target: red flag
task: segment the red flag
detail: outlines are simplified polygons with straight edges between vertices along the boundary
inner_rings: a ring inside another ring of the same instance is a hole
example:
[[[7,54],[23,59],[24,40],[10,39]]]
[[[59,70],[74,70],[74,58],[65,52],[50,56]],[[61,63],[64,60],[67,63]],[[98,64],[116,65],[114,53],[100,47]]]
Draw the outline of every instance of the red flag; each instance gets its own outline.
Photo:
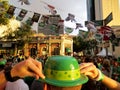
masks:
[[[61,26],[64,24],[64,20],[59,20],[58,25]]]
[[[55,9],[55,7],[51,5],[47,4],[47,6],[50,8],[48,9],[53,9],[51,10]]]
[[[109,38],[106,34],[105,36],[104,34],[103,39],[105,41],[109,40]]]
[[[58,12],[55,10],[55,7],[51,5],[47,4],[49,11],[52,15],[54,15]]]

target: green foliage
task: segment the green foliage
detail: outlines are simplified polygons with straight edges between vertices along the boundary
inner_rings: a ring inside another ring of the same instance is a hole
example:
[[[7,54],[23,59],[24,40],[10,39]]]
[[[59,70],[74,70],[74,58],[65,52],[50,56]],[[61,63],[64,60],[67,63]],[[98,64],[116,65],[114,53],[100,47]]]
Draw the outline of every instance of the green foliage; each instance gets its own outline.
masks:
[[[19,29],[13,32],[15,34],[15,38],[19,40],[25,40],[26,41],[30,35],[33,35],[33,31],[32,31],[30,26],[24,23],[22,23],[21,27],[17,28]]]
[[[96,40],[92,40],[86,41],[84,39],[79,36],[78,37],[74,37],[73,40],[73,50],[77,52],[83,51],[84,50],[88,50],[94,48],[97,44]]]
[[[24,23],[22,23],[21,28],[20,26],[17,30],[13,31],[9,30],[4,33],[6,35],[2,38],[9,40],[16,40],[18,42],[17,45],[18,47],[22,48],[23,47],[25,43],[30,41],[30,38],[28,38],[34,34],[34,32],[30,29],[32,28],[28,25]]]
[[[5,25],[9,23],[9,18],[6,17],[7,9],[8,11],[9,6],[7,1],[4,1],[0,0],[0,25]]]

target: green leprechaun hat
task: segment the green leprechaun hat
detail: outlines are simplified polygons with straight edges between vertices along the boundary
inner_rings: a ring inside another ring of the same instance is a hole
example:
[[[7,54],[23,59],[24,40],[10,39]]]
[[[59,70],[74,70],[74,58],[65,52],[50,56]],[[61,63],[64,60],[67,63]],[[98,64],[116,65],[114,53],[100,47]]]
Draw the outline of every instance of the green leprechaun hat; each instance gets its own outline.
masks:
[[[81,85],[87,82],[88,81],[88,77],[84,75],[80,74],[80,70],[79,65],[77,61],[74,57],[68,56],[53,56],[49,57],[45,64],[44,69],[44,74],[46,78],[43,80],[41,80],[51,85],[57,86],[64,87],[76,86]]]

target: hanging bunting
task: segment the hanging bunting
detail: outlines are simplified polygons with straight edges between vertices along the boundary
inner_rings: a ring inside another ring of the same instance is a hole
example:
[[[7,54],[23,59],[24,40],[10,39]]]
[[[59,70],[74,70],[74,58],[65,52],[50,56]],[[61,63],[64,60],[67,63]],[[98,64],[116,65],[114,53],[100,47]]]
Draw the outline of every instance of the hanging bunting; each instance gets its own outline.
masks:
[[[49,24],[49,17],[47,16],[43,16],[42,19],[45,24],[45,25]]]
[[[85,26],[89,29],[88,30],[94,33],[97,32],[97,28],[95,26],[94,22],[90,21],[87,21]]]
[[[38,22],[39,18],[40,18],[40,14],[36,13],[35,12],[32,18],[33,23],[34,22]]]
[[[114,33],[112,31],[110,38],[111,43],[114,39],[116,39],[116,37]]]
[[[84,27],[80,24],[82,23],[76,23],[76,28],[75,29],[82,28]]]
[[[112,32],[112,28],[108,26],[103,26],[100,28],[104,31],[104,35],[106,33],[107,34]]]
[[[112,28],[108,26],[103,26],[99,29],[99,33],[103,34],[103,40],[105,41],[109,40],[112,33]]]
[[[43,28],[45,25],[45,23],[41,22],[37,25],[40,25],[38,26]]]
[[[21,2],[21,5],[25,4],[26,5],[30,5],[30,2],[27,0],[20,0],[17,2]]]
[[[16,18],[17,20],[22,21],[26,14],[27,14],[27,10],[22,9],[19,14]]]
[[[79,29],[79,34],[78,35],[82,38],[84,38],[85,32],[86,31],[80,30]]]
[[[14,14],[14,12],[16,8],[17,7],[12,6],[11,5],[7,11],[6,16],[8,18],[12,18]]]
[[[49,12],[50,13],[53,15],[57,14],[57,12],[54,6],[47,3],[43,1],[40,1],[43,3],[47,5],[48,6],[44,8],[47,9]]]
[[[70,13],[68,13],[68,15],[66,19],[65,20],[67,21],[76,22],[75,17],[76,16]]]
[[[7,12],[8,14],[13,15],[16,8],[17,7],[11,6],[10,6]]]
[[[103,38],[103,35],[100,33],[96,33],[94,34],[94,38],[95,38],[97,42],[102,42]]]
[[[55,10],[55,7],[51,5],[47,4],[48,7],[47,8],[52,15],[54,15],[58,12]]]
[[[0,17],[2,17],[4,12],[5,12],[5,10],[4,6],[2,2],[0,2]]]
[[[50,27],[50,31],[51,30],[56,32],[58,29],[57,30],[58,26],[56,24],[52,24]]]
[[[2,14],[5,10],[5,8],[2,2],[0,2],[0,14]]]
[[[39,28],[42,29],[47,25],[49,24],[49,17],[44,15],[42,15],[41,19],[38,25],[39,25]]]
[[[59,20],[58,25],[59,26],[63,26],[64,24],[64,20]]]
[[[65,27],[65,32],[68,34],[73,32],[73,28],[67,27]]]
[[[27,24],[31,26],[32,24],[33,26],[34,21],[33,23],[32,18],[29,17],[27,21],[26,22]]]

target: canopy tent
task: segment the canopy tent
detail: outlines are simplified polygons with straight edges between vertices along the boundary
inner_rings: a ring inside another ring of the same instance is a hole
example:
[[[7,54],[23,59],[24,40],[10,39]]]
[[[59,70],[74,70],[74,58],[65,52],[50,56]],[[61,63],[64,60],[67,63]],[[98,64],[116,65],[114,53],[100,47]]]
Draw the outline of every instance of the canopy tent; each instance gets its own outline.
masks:
[[[108,56],[112,56],[112,53],[111,53],[108,51],[108,54],[106,53],[106,49],[104,48],[97,54],[97,56],[107,56],[108,55]],[[107,54],[107,55],[106,55]]]

